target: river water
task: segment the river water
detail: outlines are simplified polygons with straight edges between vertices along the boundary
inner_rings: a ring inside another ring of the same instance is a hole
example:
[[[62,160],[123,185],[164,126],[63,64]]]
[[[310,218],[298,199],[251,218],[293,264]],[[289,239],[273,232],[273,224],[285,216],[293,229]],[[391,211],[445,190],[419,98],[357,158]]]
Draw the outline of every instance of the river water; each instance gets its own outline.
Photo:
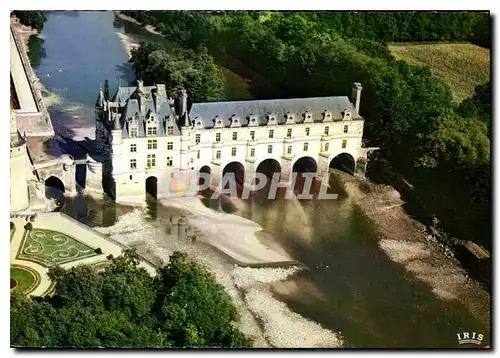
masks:
[[[418,280],[400,265],[390,260],[378,245],[378,237],[374,229],[348,197],[340,195],[338,200],[307,201],[275,200],[262,203],[250,202],[238,214],[258,223],[295,259],[308,267],[288,281],[276,286],[275,297],[286,303],[290,310],[335,332],[341,332],[348,347],[441,347],[458,348],[456,334],[463,331],[483,333],[489,343],[489,322],[481,322],[456,300],[443,300],[433,293],[430,286]],[[134,76],[127,62],[128,56],[117,33],[125,34],[136,41],[143,39],[164,41],[134,24],[116,20],[111,11],[92,12],[47,12],[47,19],[40,37],[43,41],[35,39],[29,42],[36,73],[47,90],[45,94],[50,105],[49,110],[57,130],[71,135],[92,136],[93,108],[100,82],[106,77],[110,80],[111,93],[116,87],[119,76],[123,82],[133,81]],[[96,199],[81,195],[66,202],[63,210],[75,218],[92,226],[111,227],[124,215],[133,213],[135,208],[116,205],[108,199]],[[228,99],[242,99],[251,97],[245,89],[250,82],[226,69]],[[160,224],[166,214],[154,204],[138,214],[143,222]],[[165,41],[165,47],[172,45]]]

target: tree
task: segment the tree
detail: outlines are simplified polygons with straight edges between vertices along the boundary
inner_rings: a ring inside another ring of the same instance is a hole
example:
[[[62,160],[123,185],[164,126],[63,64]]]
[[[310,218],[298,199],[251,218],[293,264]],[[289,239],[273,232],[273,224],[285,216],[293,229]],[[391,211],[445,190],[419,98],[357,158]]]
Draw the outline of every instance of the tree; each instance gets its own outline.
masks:
[[[153,278],[140,266],[138,256],[132,251],[126,251],[122,256],[111,259],[112,263],[101,272],[97,272],[92,266],[81,265],[67,270],[55,267],[48,272],[55,285],[55,296],[33,299],[14,292],[11,297],[11,341],[13,346],[34,347],[117,347],[124,348],[163,347],[250,347],[252,341],[236,328],[237,314],[231,300],[224,290],[206,270],[180,253],[173,254],[168,265],[160,269],[157,276]]]
[[[195,102],[215,101],[223,99],[224,93],[224,81],[222,72],[215,64],[212,57],[208,54],[207,50],[202,48],[196,53],[192,51],[182,50],[177,50],[172,53],[168,53],[158,45],[150,43],[142,43],[140,46],[132,51],[132,56],[130,62],[138,78],[142,78],[147,83],[164,83],[171,96],[175,96],[180,88],[186,89],[191,99]]]

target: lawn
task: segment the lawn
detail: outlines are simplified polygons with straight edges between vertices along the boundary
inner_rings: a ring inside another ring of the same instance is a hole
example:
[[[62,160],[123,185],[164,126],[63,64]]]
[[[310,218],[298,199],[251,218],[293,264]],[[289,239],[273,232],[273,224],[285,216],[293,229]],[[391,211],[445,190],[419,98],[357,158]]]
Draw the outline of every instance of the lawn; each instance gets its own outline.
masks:
[[[24,236],[17,255],[17,259],[36,262],[45,267],[49,267],[89,257],[96,255],[94,249],[84,244],[70,236],[56,231],[35,228],[25,232]]]
[[[10,269],[10,275],[11,281],[15,279],[15,285],[16,286],[12,287],[12,281],[11,284],[11,288],[13,288],[19,293],[24,293],[26,294],[32,292],[40,282],[40,278],[36,272],[26,267],[22,267],[17,265],[13,265]]]
[[[490,81],[490,50],[471,44],[438,43],[434,44],[395,44],[389,45],[389,48],[394,57],[399,60],[404,60],[412,65],[425,66],[429,67],[433,74],[441,78],[451,87],[453,95],[455,101],[459,102],[472,96],[477,85]]]

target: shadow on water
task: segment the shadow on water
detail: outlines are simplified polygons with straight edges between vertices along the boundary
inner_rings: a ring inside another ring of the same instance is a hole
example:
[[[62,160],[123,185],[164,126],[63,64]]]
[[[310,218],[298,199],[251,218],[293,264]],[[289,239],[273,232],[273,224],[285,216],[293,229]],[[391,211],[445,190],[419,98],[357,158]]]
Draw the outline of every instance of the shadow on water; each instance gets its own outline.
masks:
[[[295,288],[290,292],[275,291],[276,297],[285,302],[294,311],[333,330],[341,332],[352,347],[458,347],[456,333],[464,331],[482,332],[489,341],[489,328],[472,316],[466,308],[457,301],[444,301],[438,298],[427,284],[417,280],[400,265],[391,261],[378,246],[374,229],[346,197],[339,194],[338,200],[275,200],[262,205],[255,203],[245,216],[261,225],[272,234],[281,245],[297,260],[310,268],[283,285]],[[315,296],[314,291],[319,291],[321,297]],[[311,291],[312,284],[317,289]]]

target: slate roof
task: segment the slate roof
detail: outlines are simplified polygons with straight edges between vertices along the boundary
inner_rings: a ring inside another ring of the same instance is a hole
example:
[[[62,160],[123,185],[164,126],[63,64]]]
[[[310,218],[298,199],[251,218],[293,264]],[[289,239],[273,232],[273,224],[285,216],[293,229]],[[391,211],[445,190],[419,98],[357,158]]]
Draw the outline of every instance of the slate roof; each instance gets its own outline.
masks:
[[[333,97],[318,97],[306,98],[284,99],[241,101],[201,103],[194,103],[189,114],[191,122],[201,119],[206,129],[214,126],[213,120],[217,115],[222,118],[226,126],[230,125],[229,118],[235,115],[241,119],[245,123],[244,119],[251,115],[257,115],[260,125],[265,125],[267,122],[266,116],[272,113],[275,115],[279,124],[286,122],[285,114],[293,112],[296,123],[301,123],[304,119],[303,114],[307,112],[312,113],[314,121],[322,121],[324,112],[327,111],[331,112],[333,120],[342,118],[342,112],[345,108],[350,110],[353,118],[361,118],[347,96],[337,96]]]

